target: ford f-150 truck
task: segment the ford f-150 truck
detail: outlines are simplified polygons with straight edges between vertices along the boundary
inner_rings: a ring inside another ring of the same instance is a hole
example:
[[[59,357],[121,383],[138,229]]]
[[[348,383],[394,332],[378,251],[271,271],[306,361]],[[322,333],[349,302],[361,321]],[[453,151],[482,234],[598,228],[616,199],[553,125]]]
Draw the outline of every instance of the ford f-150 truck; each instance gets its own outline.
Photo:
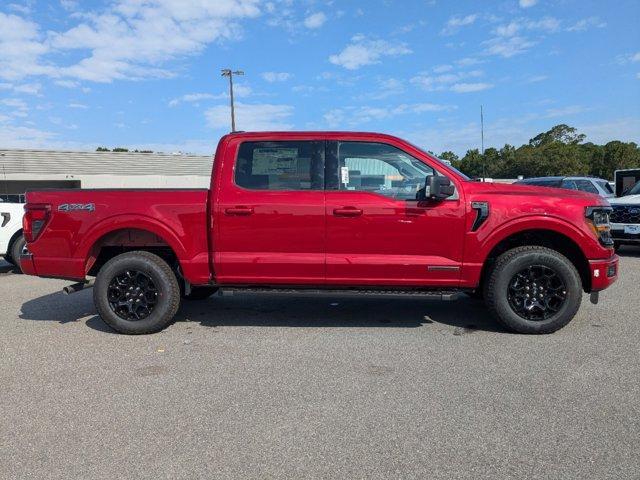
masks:
[[[476,182],[409,143],[392,136],[370,133],[311,132],[271,132],[263,133],[234,133],[224,136],[216,147],[210,189],[33,191],[27,194],[23,229],[29,252],[21,257],[22,267],[27,274],[73,280],[72,291],[92,284],[95,307],[103,320],[117,331],[130,334],[157,332],[172,322],[182,298],[205,298],[217,290],[353,290],[370,293],[423,295],[427,298],[450,298],[460,293],[483,297],[490,310],[507,329],[523,333],[550,333],[566,325],[578,311],[584,290],[596,302],[598,293],[618,279],[618,261],[610,234],[608,201],[596,195],[568,190]]]

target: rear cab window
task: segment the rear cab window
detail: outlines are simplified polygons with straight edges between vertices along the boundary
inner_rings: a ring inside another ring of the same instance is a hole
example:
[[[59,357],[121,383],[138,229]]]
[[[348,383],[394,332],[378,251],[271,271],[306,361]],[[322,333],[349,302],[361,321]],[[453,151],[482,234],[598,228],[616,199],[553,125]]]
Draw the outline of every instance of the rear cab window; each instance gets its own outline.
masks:
[[[234,176],[236,185],[243,188],[253,190],[324,190],[324,141],[277,141],[275,142],[243,142],[239,147]]]

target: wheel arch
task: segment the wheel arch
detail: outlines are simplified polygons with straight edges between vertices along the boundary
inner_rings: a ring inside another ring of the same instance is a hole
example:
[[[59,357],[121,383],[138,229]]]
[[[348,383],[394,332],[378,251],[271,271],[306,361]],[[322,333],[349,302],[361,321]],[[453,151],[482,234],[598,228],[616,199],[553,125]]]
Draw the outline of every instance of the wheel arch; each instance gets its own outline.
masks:
[[[483,285],[496,259],[503,253],[514,248],[527,245],[547,247],[554,250],[568,258],[575,267],[580,275],[583,290],[589,293],[591,286],[591,273],[588,259],[579,245],[579,241],[570,229],[562,229],[549,227],[541,228],[530,227],[526,229],[508,233],[494,239],[482,264],[479,288]]]
[[[83,240],[78,249],[79,255],[85,260],[85,274],[93,275],[107,261],[114,256],[127,251],[138,250],[150,251],[157,254],[166,260],[175,268],[180,264],[180,259],[185,257],[187,251],[176,233],[165,225],[152,218],[138,216],[130,216],[112,217],[95,226],[92,230],[83,236]]]

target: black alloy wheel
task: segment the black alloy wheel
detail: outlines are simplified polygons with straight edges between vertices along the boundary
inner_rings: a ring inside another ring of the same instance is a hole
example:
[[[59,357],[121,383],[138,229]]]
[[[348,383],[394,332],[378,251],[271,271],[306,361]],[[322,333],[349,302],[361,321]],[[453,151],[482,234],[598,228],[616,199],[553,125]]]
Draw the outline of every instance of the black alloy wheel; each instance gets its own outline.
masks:
[[[566,300],[567,292],[566,287],[562,279],[555,270],[547,266],[541,265],[531,265],[515,274],[510,281],[508,288],[508,300],[511,307],[520,317],[530,321],[542,321],[550,318],[561,310]]]
[[[108,302],[112,311],[122,319],[135,321],[147,318],[153,311],[157,303],[158,290],[151,278],[143,272],[135,270],[126,270],[113,278],[108,287]]]

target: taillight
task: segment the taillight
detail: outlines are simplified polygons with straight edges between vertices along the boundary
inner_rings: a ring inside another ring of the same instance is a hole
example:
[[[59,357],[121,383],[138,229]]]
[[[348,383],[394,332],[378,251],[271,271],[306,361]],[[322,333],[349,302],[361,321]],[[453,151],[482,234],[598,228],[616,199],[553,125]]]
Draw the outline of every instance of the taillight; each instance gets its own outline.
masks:
[[[23,217],[23,233],[25,238],[28,243],[35,241],[44,228],[50,216],[51,206],[48,204],[25,204],[25,213]]]

